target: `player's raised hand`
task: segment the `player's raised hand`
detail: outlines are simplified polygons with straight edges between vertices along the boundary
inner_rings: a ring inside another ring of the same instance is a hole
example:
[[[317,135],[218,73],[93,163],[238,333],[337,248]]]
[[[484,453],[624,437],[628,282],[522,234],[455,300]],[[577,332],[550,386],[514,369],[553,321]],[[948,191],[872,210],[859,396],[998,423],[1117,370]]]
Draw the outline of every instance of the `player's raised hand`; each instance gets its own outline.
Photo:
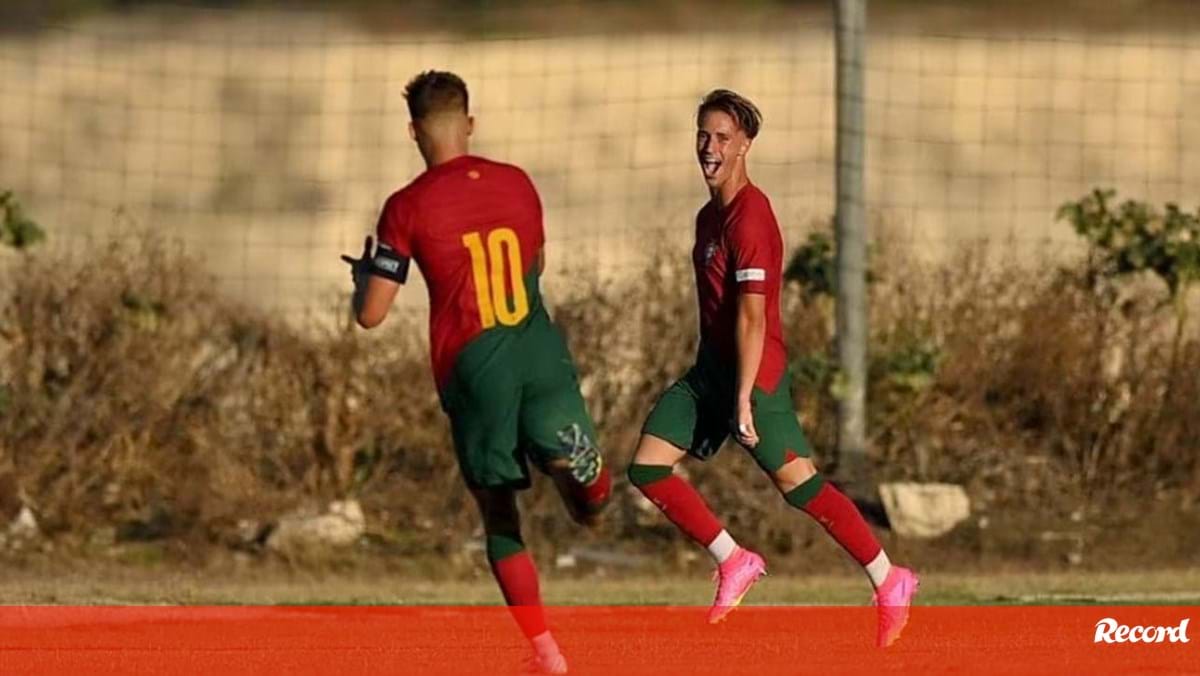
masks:
[[[373,256],[373,239],[370,235],[365,238],[363,252],[361,258],[357,259],[345,254],[341,255],[341,259],[351,266],[351,276],[356,288],[365,283],[370,267]]]
[[[370,262],[373,256],[373,237],[367,236],[364,241],[364,247],[362,257],[357,259],[345,254],[341,255],[342,260],[351,266],[352,270],[366,267]]]

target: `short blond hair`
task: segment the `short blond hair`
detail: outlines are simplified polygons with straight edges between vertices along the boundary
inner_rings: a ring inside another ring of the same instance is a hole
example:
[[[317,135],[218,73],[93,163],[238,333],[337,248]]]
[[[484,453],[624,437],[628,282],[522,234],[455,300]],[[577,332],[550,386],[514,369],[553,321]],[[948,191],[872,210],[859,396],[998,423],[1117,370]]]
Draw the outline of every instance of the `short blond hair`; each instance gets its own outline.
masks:
[[[697,125],[699,126],[705,114],[711,111],[720,111],[730,115],[750,139],[755,139],[762,125],[762,115],[758,108],[748,99],[730,90],[724,89],[716,89],[707,94],[700,104],[697,113]]]

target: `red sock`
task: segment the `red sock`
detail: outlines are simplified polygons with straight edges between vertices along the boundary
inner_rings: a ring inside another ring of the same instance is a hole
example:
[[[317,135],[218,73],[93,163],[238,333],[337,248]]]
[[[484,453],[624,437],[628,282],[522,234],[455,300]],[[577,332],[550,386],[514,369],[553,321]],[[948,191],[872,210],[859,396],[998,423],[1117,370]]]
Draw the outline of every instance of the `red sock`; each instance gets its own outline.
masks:
[[[639,486],[639,490],[649,499],[677,526],[686,534],[699,544],[707,547],[722,531],[723,527],[701,496],[690,483],[675,475],[670,476]]]
[[[547,631],[541,599],[537,572],[534,562],[525,550],[492,562],[493,573],[516,621],[525,637],[530,639]]]
[[[590,508],[597,509],[603,506],[607,501],[611,495],[612,489],[612,477],[607,466],[603,467],[599,476],[593,483],[585,486],[581,486],[582,497],[586,505]]]
[[[849,498],[830,483],[824,483],[816,495],[801,508],[820,523],[834,539],[860,564],[864,566],[872,561],[882,551],[882,547],[857,508]]]

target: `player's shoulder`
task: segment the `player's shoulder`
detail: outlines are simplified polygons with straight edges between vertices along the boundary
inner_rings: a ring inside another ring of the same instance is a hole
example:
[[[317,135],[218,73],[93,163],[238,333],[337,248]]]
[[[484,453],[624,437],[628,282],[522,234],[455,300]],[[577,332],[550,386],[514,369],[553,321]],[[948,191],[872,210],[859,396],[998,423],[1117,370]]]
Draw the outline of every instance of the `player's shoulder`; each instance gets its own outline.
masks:
[[[749,184],[744,187],[737,200],[734,222],[764,222],[773,223],[775,219],[771,203],[765,192],[753,184]]]
[[[778,239],[783,236],[767,195],[755,185],[749,183],[738,196],[730,216],[727,220],[728,233],[738,239]]]
[[[409,209],[419,209],[419,204],[431,200],[436,200],[442,195],[445,182],[451,179],[464,169],[468,170],[475,165],[478,158],[470,156],[463,156],[442,164],[428,168],[394,193],[388,200],[397,206]]]
[[[386,199],[384,203],[385,209],[393,211],[410,207],[416,197],[418,191],[417,184],[419,177],[406,185],[392,192]]]
[[[491,172],[496,176],[500,178],[525,183],[531,186],[533,185],[532,179],[526,171],[517,165],[490,159],[485,157],[473,156],[474,165],[478,170]]]
[[[752,183],[746,185],[744,189],[743,200],[744,206],[757,210],[765,209],[769,211],[772,209],[769,197],[756,185]]]
[[[427,169],[413,178],[406,184],[393,192],[388,199],[389,202],[394,202],[398,204],[406,203],[410,203],[416,200],[422,192],[428,188],[432,178],[431,172]]]
[[[497,160],[487,157],[476,155],[472,155],[470,159],[474,165],[488,167],[503,171],[510,171],[524,174],[524,171],[518,166],[514,164]]]

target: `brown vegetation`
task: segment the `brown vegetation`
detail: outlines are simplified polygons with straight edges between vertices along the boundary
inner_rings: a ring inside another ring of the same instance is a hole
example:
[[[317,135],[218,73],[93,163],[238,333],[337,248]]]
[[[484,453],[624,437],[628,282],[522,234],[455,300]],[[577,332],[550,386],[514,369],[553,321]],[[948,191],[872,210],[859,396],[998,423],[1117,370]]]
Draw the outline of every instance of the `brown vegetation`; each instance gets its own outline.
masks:
[[[456,471],[447,428],[428,374],[422,318],[398,318],[382,336],[366,335],[340,319],[325,332],[302,332],[215,296],[212,282],[179,251],[151,237],[117,239],[81,257],[60,251],[18,254],[5,273],[0,309],[0,484],[15,488],[51,536],[85,539],[98,528],[115,529],[116,540],[167,539],[192,552],[235,542],[239,519],[269,520],[301,503],[348,495],[360,498],[377,539],[390,552],[456,554],[477,530],[477,518]],[[967,485],[977,515],[1036,515],[1035,524],[1122,518],[1167,497],[1172,510],[1188,511],[1200,490],[1200,341],[1188,333],[1174,371],[1168,369],[1172,318],[1143,293],[1096,294],[1071,270],[1038,274],[988,267],[983,256],[965,252],[945,269],[884,269],[873,286],[872,424],[877,478],[953,481]],[[567,331],[611,463],[623,468],[656,395],[687,367],[696,344],[691,272],[665,263],[624,284],[597,286],[588,294],[554,304],[554,315]],[[753,463],[731,447],[714,462],[686,468],[704,493],[737,532],[778,556],[807,549],[815,532],[778,500]],[[820,461],[831,464],[837,375],[830,365],[831,314],[828,300],[790,284],[785,294],[784,312],[799,409]],[[622,481],[610,519],[595,541],[643,548],[682,544],[664,520],[646,516]],[[526,499],[528,537],[548,555],[577,535],[550,488],[539,484]],[[972,524],[942,545],[973,557],[986,550]]]

